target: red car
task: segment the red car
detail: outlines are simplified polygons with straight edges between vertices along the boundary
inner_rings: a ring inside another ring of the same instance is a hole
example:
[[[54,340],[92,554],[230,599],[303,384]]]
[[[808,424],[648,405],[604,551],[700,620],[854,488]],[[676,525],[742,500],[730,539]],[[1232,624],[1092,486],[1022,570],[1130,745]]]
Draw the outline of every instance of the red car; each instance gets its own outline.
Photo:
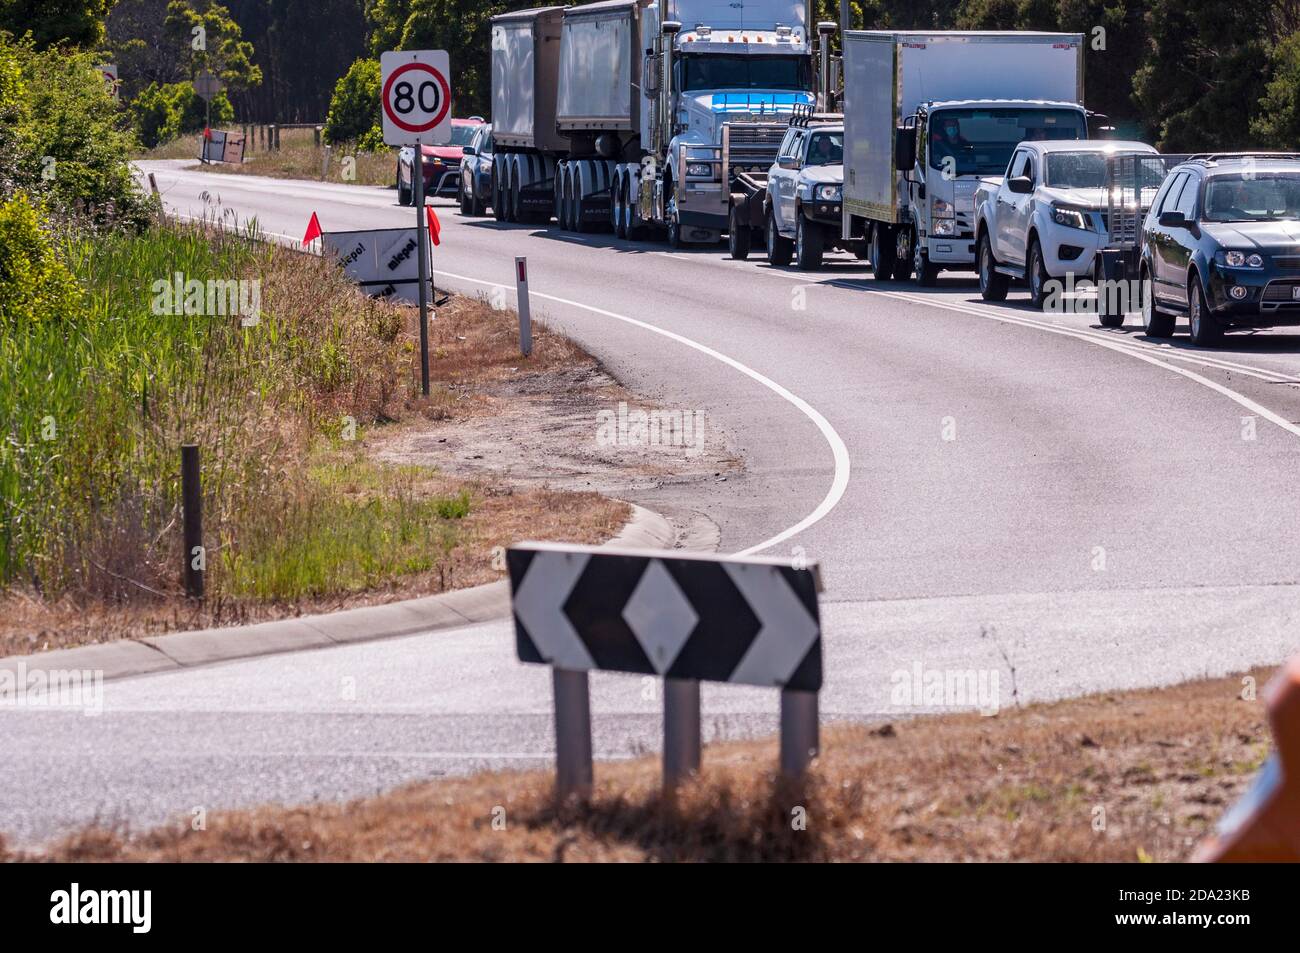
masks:
[[[477,128],[485,123],[479,116],[463,119],[453,118],[451,142],[445,146],[423,145],[424,194],[428,197],[443,197],[458,198],[460,191],[460,169],[464,146],[468,144]],[[398,155],[396,182],[399,204],[410,206],[413,202],[413,169],[415,156],[413,147],[405,146],[400,149]]]

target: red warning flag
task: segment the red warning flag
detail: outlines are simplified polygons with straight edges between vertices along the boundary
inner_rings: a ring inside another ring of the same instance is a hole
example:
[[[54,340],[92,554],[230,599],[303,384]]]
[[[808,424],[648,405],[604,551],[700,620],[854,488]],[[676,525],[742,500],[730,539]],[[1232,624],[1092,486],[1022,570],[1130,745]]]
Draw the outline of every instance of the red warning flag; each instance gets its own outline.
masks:
[[[433,246],[440,246],[440,222],[432,205],[426,207],[427,209],[427,225]]]
[[[309,244],[312,240],[321,236],[322,232],[319,221],[315,212],[313,211],[305,234],[302,240],[303,245]]]

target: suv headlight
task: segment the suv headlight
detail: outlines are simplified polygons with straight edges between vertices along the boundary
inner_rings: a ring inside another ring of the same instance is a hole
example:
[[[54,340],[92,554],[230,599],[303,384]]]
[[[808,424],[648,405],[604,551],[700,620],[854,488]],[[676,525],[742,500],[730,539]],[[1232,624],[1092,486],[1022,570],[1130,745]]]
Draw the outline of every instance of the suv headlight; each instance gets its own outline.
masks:
[[[933,197],[931,204],[931,215],[936,218],[947,217],[952,217],[954,214],[954,208],[953,204],[944,199],[937,197]]]
[[[1082,211],[1074,208],[1053,205],[1052,210],[1053,220],[1056,224],[1071,228],[1084,229],[1088,228],[1086,219]]]
[[[1262,268],[1264,263],[1263,257],[1256,253],[1248,253],[1244,251],[1231,250],[1219,252],[1217,256],[1221,264],[1234,267]]]
[[[695,177],[707,177],[711,175],[712,169],[710,163],[694,162],[687,164],[687,175]]]
[[[818,201],[836,202],[840,200],[841,196],[842,187],[838,185],[818,185],[815,190],[815,196]]]

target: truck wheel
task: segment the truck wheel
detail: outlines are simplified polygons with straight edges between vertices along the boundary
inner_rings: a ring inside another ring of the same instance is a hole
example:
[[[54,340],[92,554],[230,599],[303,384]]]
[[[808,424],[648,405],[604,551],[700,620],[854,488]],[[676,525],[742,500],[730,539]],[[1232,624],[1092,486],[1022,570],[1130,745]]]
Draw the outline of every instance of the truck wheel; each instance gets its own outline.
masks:
[[[868,255],[873,275],[876,280],[892,280],[895,263],[895,244],[892,229],[880,224],[872,224]]]
[[[554,194],[553,203],[554,215],[557,225],[563,230],[566,226],[564,191],[564,165],[561,163],[556,166],[554,177]]]
[[[906,281],[912,277],[912,244],[911,237],[912,233],[910,228],[895,228],[894,233],[895,241],[894,264],[892,276],[895,281]]]
[[[1142,313],[1144,329],[1148,337],[1159,338],[1167,338],[1173,335],[1176,323],[1176,317],[1159,309],[1156,304],[1154,296],[1152,283],[1148,273],[1144,268],[1141,275],[1140,292],[1142,299]]]
[[[752,247],[753,233],[748,223],[741,223],[738,207],[733,205],[729,213],[728,234],[728,248],[731,259],[743,261],[747,259]]]
[[[984,233],[980,238],[977,253],[977,267],[981,297],[987,301],[1004,301],[1007,295],[1010,282],[1009,277],[996,271],[996,262],[988,234]]]
[[[622,208],[623,204],[623,191],[621,179],[616,179],[611,187],[610,216],[609,222],[611,231],[616,237],[621,239],[625,237],[624,228],[624,221]]]
[[[928,259],[914,229],[911,233],[912,257],[912,266],[917,284],[922,287],[932,287],[936,285],[939,272],[938,266],[931,264]]]
[[[1192,342],[1198,346],[1213,347],[1221,343],[1224,335],[1223,326],[1209,309],[1199,278],[1194,272],[1188,284],[1189,320],[1189,329]]]
[[[404,206],[408,206],[412,204],[411,190],[403,187],[401,181],[400,172],[396,174],[395,182],[399,205]]]
[[[670,248],[675,249],[681,248],[683,244],[681,233],[681,228],[675,205],[669,207],[667,218],[667,229],[666,240]]]
[[[817,270],[822,266],[824,250],[824,231],[819,224],[808,221],[801,212],[797,218],[795,245],[796,264],[800,270]]]
[[[625,187],[627,193],[624,205],[624,214],[625,218],[624,233],[625,238],[629,240],[639,240],[643,238],[644,232],[644,224],[640,215],[639,192],[633,192],[630,178],[625,180]]]
[[[1026,266],[1026,279],[1029,289],[1029,298],[1031,306],[1037,310],[1042,310],[1049,296],[1046,286],[1050,278],[1046,271],[1040,242],[1035,236],[1030,245]]]
[[[570,179],[571,187],[571,207],[572,227],[575,232],[582,233],[590,230],[589,224],[584,221],[583,214],[582,188],[583,178],[580,171],[583,166],[579,163]]]
[[[766,228],[767,259],[770,265],[775,266],[788,266],[793,258],[794,248],[794,243],[789,239],[782,237],[776,225],[774,214],[770,208],[767,213]]]

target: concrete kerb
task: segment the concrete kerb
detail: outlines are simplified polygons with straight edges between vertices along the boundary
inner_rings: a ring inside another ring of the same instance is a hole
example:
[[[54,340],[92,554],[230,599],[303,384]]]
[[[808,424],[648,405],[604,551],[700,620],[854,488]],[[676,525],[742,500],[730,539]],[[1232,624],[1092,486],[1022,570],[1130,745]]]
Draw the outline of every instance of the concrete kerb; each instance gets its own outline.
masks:
[[[504,579],[489,584],[391,603],[241,626],[199,630],[89,645],[0,659],[0,669],[17,675],[20,669],[102,671],[105,680],[265,655],[382,639],[479,623],[510,616],[509,583]],[[632,515],[621,531],[604,545],[632,548],[671,548],[676,534],[669,520],[657,513],[632,503]]]

